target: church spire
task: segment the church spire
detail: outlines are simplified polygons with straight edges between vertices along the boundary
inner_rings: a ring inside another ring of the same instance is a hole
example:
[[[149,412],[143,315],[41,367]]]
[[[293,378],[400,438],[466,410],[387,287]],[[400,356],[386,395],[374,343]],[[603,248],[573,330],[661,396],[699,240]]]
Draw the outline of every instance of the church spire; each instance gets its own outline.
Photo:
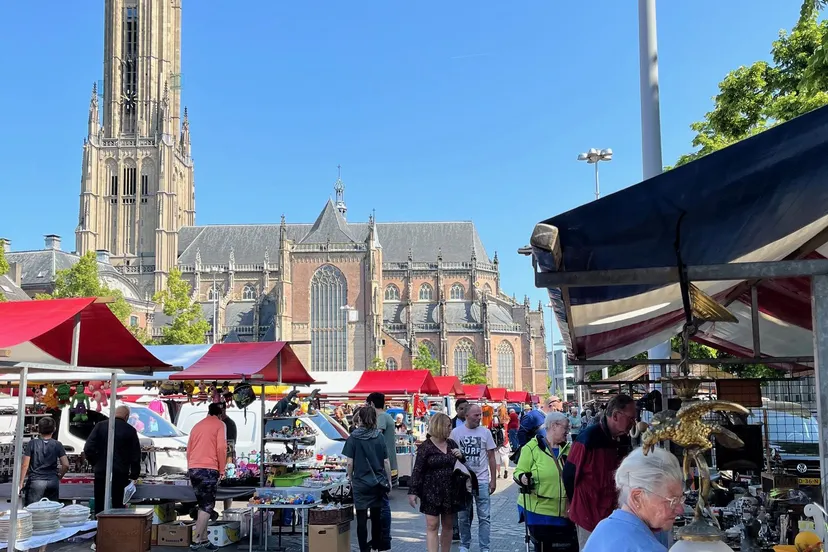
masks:
[[[88,135],[90,138],[98,135],[99,123],[99,109],[98,98],[97,83],[93,83],[93,85],[90,102],[88,122]]]
[[[338,177],[335,183],[334,187],[336,200],[335,202],[335,206],[337,210],[345,218],[347,210],[346,204],[344,198],[344,185],[341,178],[341,165],[338,165]]]
[[[184,109],[182,126],[181,130],[180,145],[180,149],[183,155],[188,159],[190,155],[190,134],[189,127],[188,110],[186,106]]]

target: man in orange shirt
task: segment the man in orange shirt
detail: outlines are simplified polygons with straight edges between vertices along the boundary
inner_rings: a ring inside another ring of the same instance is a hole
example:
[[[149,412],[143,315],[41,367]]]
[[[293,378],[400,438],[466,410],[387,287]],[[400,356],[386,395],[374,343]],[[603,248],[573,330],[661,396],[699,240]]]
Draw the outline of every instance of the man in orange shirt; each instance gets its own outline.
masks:
[[[225,470],[227,458],[227,446],[225,425],[221,418],[222,406],[213,402],[208,408],[208,416],[194,426],[190,432],[187,449],[188,473],[197,501],[198,511],[194,541],[190,548],[196,550],[202,548],[215,551],[218,547],[207,541],[207,527],[215,506],[217,485]]]

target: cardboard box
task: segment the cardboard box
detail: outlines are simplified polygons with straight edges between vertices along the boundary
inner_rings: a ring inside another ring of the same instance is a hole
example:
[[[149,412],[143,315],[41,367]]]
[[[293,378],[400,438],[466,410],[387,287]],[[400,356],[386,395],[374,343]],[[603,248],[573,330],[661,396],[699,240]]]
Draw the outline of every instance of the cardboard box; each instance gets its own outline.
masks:
[[[218,522],[208,526],[208,541],[216,546],[221,547],[240,541],[240,522]]]
[[[165,504],[155,505],[153,511],[153,517],[152,524],[161,524],[173,522],[177,519],[177,513],[175,507],[175,503],[170,502]]]
[[[308,552],[350,552],[350,522],[334,525],[308,525]]]
[[[192,536],[195,526],[195,522],[175,522],[161,524],[153,527],[154,530],[157,526],[157,545],[161,546],[180,547],[189,547],[193,541]]]

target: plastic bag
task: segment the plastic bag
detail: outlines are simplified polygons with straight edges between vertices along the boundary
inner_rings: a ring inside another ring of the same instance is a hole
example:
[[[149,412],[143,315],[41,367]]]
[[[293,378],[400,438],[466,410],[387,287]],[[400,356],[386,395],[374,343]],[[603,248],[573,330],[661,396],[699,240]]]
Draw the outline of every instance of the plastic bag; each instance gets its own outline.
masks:
[[[136,487],[134,482],[130,481],[130,483],[125,487],[124,492],[124,497],[123,501],[124,505],[129,504],[130,500],[136,492]]]

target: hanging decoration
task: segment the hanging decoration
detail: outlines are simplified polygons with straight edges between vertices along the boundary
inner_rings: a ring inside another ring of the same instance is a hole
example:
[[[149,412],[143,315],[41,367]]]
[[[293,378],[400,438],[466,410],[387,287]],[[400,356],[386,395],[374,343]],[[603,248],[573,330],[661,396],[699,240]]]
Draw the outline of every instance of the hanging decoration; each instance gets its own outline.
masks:
[[[60,383],[57,388],[57,406],[62,407],[70,404],[71,396],[71,386],[67,383]]]
[[[101,412],[103,407],[108,407],[108,402],[105,390],[105,383],[101,381],[93,381],[89,383],[89,390],[92,400],[96,402],[96,412]]]
[[[76,391],[71,400],[71,408],[74,412],[73,422],[84,422],[88,420],[88,416],[87,414],[91,406],[89,398],[84,391],[84,385],[80,382],[76,387]]]
[[[53,385],[51,383],[46,385],[45,392],[44,390],[42,401],[46,408],[53,410],[57,409],[59,404],[57,393]]]

